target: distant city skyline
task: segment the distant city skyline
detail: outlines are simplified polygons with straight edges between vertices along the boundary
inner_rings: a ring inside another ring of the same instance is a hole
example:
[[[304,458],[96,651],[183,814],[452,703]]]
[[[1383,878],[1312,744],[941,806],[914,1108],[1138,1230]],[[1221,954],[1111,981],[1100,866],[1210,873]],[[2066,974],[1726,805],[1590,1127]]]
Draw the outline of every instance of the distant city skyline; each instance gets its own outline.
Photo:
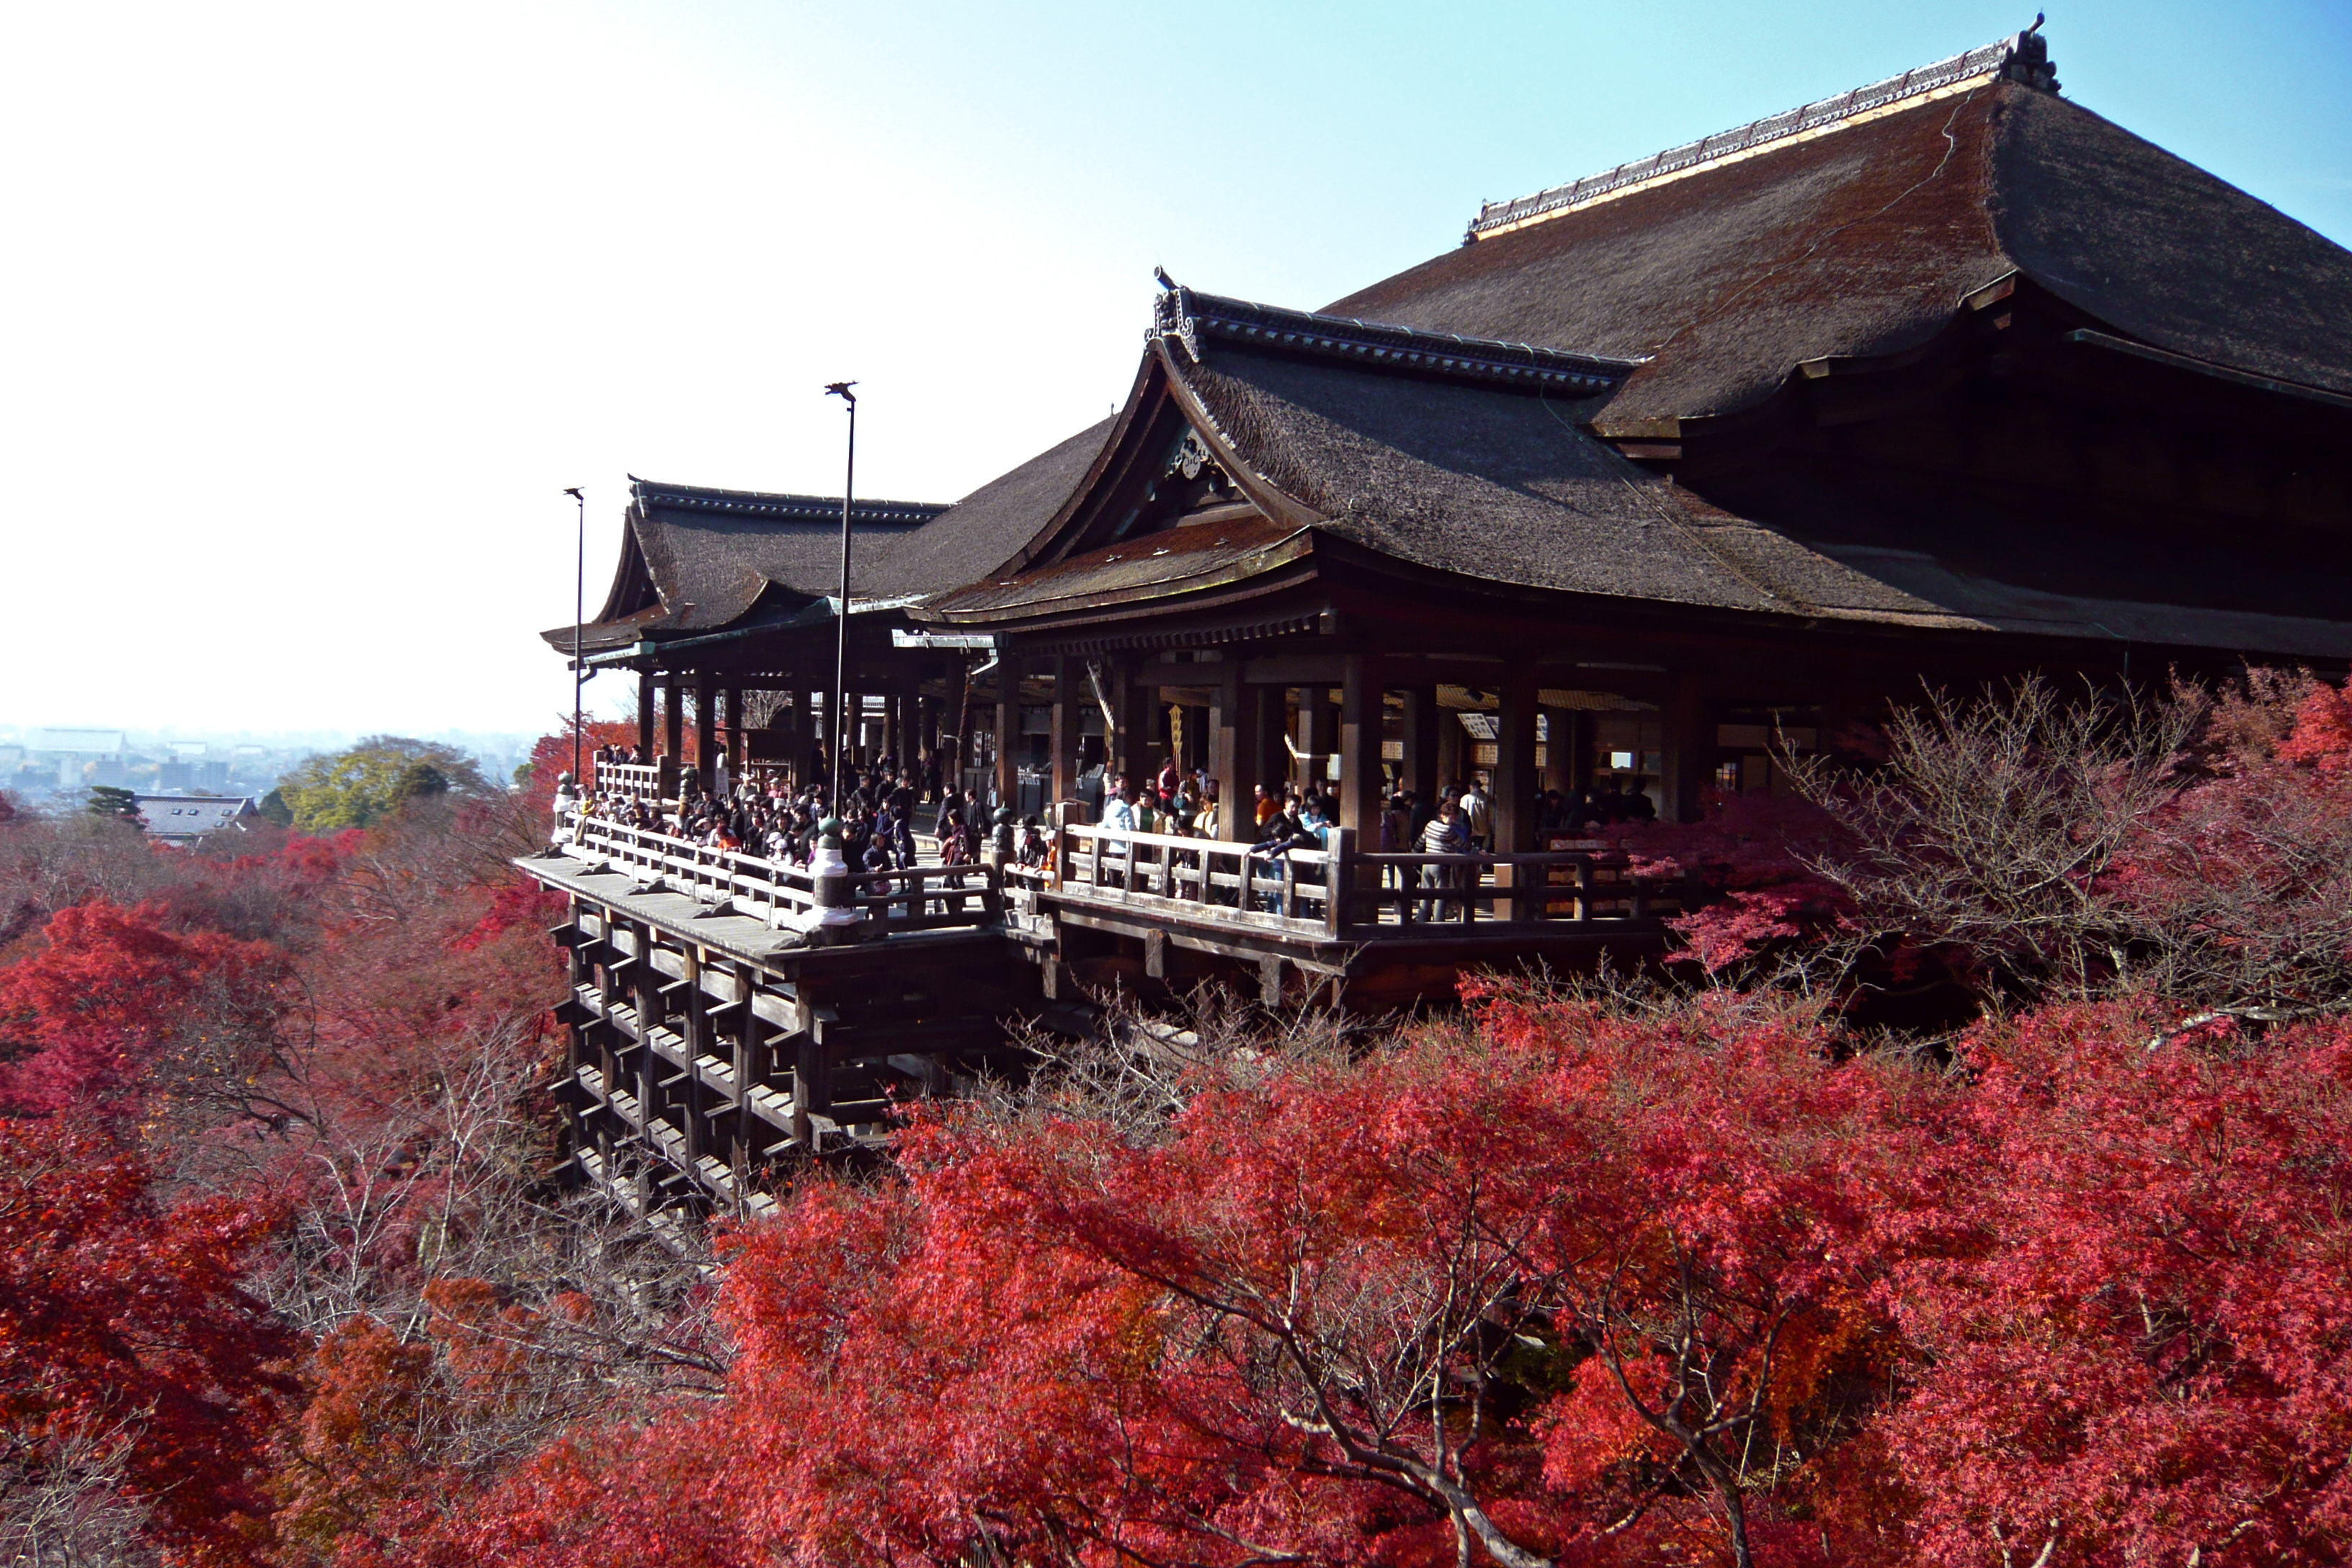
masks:
[[[615,556],[627,478],[833,494],[839,485],[841,418],[821,386],[860,380],[860,491],[880,498],[950,501],[1114,407],[1132,376],[1158,264],[1199,288],[1309,309],[1447,249],[1478,209],[1946,56],[2029,26],[2031,5],[1667,2],[1644,7],[1276,5],[838,8],[735,0],[698,6],[503,0],[392,7],[16,7],[0,25],[10,89],[0,97],[0,209],[19,238],[0,259],[11,374],[0,390],[0,456],[10,473],[23,637],[73,679],[26,683],[11,722],[331,735],[546,732],[571,706],[570,676],[535,634],[572,618],[573,484],[589,494],[587,610],[593,615]],[[2352,7],[2305,0],[2233,5],[2098,1],[2053,10],[2046,31],[2066,95],[2343,241],[2352,237]],[[621,712],[629,689],[612,676],[588,685],[592,712]]]

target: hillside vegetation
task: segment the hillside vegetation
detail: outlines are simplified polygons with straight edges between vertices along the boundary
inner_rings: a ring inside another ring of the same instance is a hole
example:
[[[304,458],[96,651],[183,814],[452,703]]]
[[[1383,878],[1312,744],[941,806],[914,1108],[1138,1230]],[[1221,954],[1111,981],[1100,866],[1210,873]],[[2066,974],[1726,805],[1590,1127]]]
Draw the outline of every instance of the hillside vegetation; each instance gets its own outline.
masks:
[[[963,1102],[911,1107],[887,1167],[801,1176],[772,1220],[724,1226],[687,1251],[554,1181],[555,907],[505,864],[540,840],[561,742],[543,742],[540,794],[503,794],[419,758],[321,765],[316,786],[355,800],[187,851],[153,847],[117,818],[10,816],[0,835],[0,1549],[27,1563],[477,1564],[1208,1563],[2274,1564],[2342,1562],[2352,1537],[2352,698],[2309,678],[2257,672],[2241,690],[2122,700],[2040,688],[1923,702],[1880,731],[1867,769],[1801,769],[1802,799],[1720,802],[1702,825],[1629,830],[1628,846],[1710,885],[1663,975],[1476,977],[1454,1010],[1414,1020],[1274,1017],[1205,992],[1177,1019],[1108,997],[1096,1038],[1039,1045],[1035,1074]]]

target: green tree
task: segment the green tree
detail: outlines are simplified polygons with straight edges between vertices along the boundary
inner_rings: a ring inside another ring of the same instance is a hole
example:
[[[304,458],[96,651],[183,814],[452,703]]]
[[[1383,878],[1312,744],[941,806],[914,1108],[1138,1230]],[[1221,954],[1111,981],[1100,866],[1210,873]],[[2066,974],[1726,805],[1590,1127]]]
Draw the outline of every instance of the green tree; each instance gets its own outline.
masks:
[[[92,815],[106,818],[137,823],[141,817],[135,792],[123,788],[103,785],[91,787],[87,808]]]
[[[379,736],[365,739],[347,752],[310,757],[280,781],[278,791],[296,826],[310,832],[368,826],[392,815],[411,800],[452,795],[469,795],[494,792],[471,758],[447,746],[403,737]]]

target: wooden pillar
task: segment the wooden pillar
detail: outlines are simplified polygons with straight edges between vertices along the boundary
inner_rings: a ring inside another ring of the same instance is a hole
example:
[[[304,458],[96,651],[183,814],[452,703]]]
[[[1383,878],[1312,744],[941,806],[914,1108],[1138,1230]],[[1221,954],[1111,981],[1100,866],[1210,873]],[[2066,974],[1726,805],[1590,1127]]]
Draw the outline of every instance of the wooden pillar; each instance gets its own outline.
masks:
[[[1083,668],[1081,661],[1065,655],[1053,659],[1051,676],[1053,686],[1049,735],[1050,805],[1076,799],[1078,739],[1084,701],[1089,700],[1078,689]]]
[[[734,1114],[730,1135],[730,1158],[740,1198],[744,1179],[757,1158],[761,1140],[751,1090],[765,1084],[766,1069],[761,1045],[761,1026],[752,1008],[757,983],[755,970],[740,961],[730,965],[733,1005],[730,1012]]]
[[[708,671],[697,671],[695,678],[695,730],[697,763],[696,773],[704,791],[709,794],[715,788],[716,776],[714,691],[712,679]]]
[[[1576,731],[1576,715],[1571,710],[1547,706],[1540,709],[1546,732],[1543,774],[1544,788],[1566,794],[1574,787],[1572,782]]]
[[[1300,689],[1299,702],[1297,779],[1302,791],[1320,793],[1328,788],[1328,762],[1337,748],[1335,716],[1330,689],[1310,685]]]
[[[1575,710],[1570,713],[1572,740],[1569,759],[1569,779],[1570,787],[1579,790],[1587,788],[1592,781],[1593,756],[1597,736],[1597,718],[1591,711]]]
[[[740,685],[730,682],[724,689],[724,716],[728,737],[726,752],[730,778],[740,778],[743,770],[747,751],[743,730],[743,693]]]
[[[1706,722],[1706,708],[1698,677],[1685,672],[1675,677],[1666,703],[1663,706],[1661,729],[1663,776],[1659,781],[1663,820],[1691,823],[1699,820],[1710,752]]]
[[[1244,683],[1238,662],[1228,662],[1208,713],[1212,737],[1210,768],[1219,794],[1218,831],[1225,840],[1246,843],[1255,840],[1254,808],[1255,786],[1264,782],[1262,745],[1252,743],[1265,735],[1266,707],[1280,704],[1280,689]]]
[[[1411,687],[1404,694],[1402,784],[1423,805],[1433,805],[1439,787],[1438,727],[1444,716],[1438,709],[1434,686]]]
[[[1002,658],[996,673],[997,708],[995,718],[995,784],[999,805],[1017,806],[1018,773],[1014,752],[1019,734],[1021,662],[1010,657]]]
[[[1123,668],[1117,671],[1113,694],[1117,732],[1109,746],[1112,775],[1128,775],[1140,786],[1155,773],[1151,752],[1157,689],[1146,683],[1139,669]]]
[[[655,754],[655,731],[657,693],[654,673],[648,668],[639,671],[637,719],[637,748],[641,756],[649,761]]]
[[[970,761],[972,733],[971,721],[971,675],[973,661],[969,655],[960,656],[951,679],[948,711],[944,718],[943,731],[953,735],[952,755],[945,760],[952,772],[943,773],[944,784],[961,785],[960,775]]]
[[[692,1173],[704,1152],[703,1087],[698,1069],[701,1055],[709,1048],[710,1041],[700,977],[699,950],[689,942],[682,947],[683,968],[679,1010],[676,1030],[683,1041],[687,1067],[676,1087],[679,1128],[684,1139],[685,1166]]]
[[[1384,798],[1381,756],[1386,661],[1374,655],[1351,654],[1345,657],[1338,750],[1340,759],[1339,824],[1354,832],[1359,848],[1379,849],[1379,828]]]
[[[1435,753],[1438,790],[1451,792],[1468,780],[1469,770],[1465,750],[1466,733],[1456,712],[1441,707],[1436,710],[1436,740]]]
[[[1525,854],[1534,849],[1538,792],[1535,759],[1538,687],[1533,674],[1519,665],[1505,677],[1496,715],[1497,757],[1493,790],[1494,850],[1498,855]],[[1534,906],[1510,906],[1496,900],[1496,918],[1537,918],[1541,911]],[[1512,868],[1498,867],[1496,876],[1497,889],[1519,885]]]
[[[663,716],[663,753],[675,761],[683,755],[683,689],[681,678],[674,670],[665,677]]]

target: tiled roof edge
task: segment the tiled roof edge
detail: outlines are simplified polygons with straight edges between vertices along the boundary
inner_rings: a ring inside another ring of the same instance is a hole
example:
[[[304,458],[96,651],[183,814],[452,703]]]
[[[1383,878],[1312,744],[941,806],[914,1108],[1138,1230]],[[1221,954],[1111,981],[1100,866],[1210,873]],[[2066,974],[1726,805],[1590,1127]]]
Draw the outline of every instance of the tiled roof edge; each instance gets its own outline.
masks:
[[[1202,360],[1203,342],[1212,339],[1378,368],[1521,387],[1586,395],[1612,389],[1641,362],[1547,349],[1528,344],[1470,338],[1329,315],[1298,311],[1198,292],[1160,276],[1165,290],[1155,301],[1151,337],[1181,341],[1195,363]]]
[[[841,497],[743,491],[658,483],[631,477],[633,499],[642,507],[788,521],[838,522],[842,510]],[[946,511],[951,503],[928,503],[877,500],[853,500],[850,509],[853,523],[919,525]]]
[[[1751,154],[1783,142],[1810,138],[1928,100],[2005,78],[2041,90],[2056,92],[2058,86],[2038,15],[2032,28],[1954,57],[1823,100],[1516,200],[1485,204],[1467,227],[1465,244],[1566,213],[1659,181]]]

